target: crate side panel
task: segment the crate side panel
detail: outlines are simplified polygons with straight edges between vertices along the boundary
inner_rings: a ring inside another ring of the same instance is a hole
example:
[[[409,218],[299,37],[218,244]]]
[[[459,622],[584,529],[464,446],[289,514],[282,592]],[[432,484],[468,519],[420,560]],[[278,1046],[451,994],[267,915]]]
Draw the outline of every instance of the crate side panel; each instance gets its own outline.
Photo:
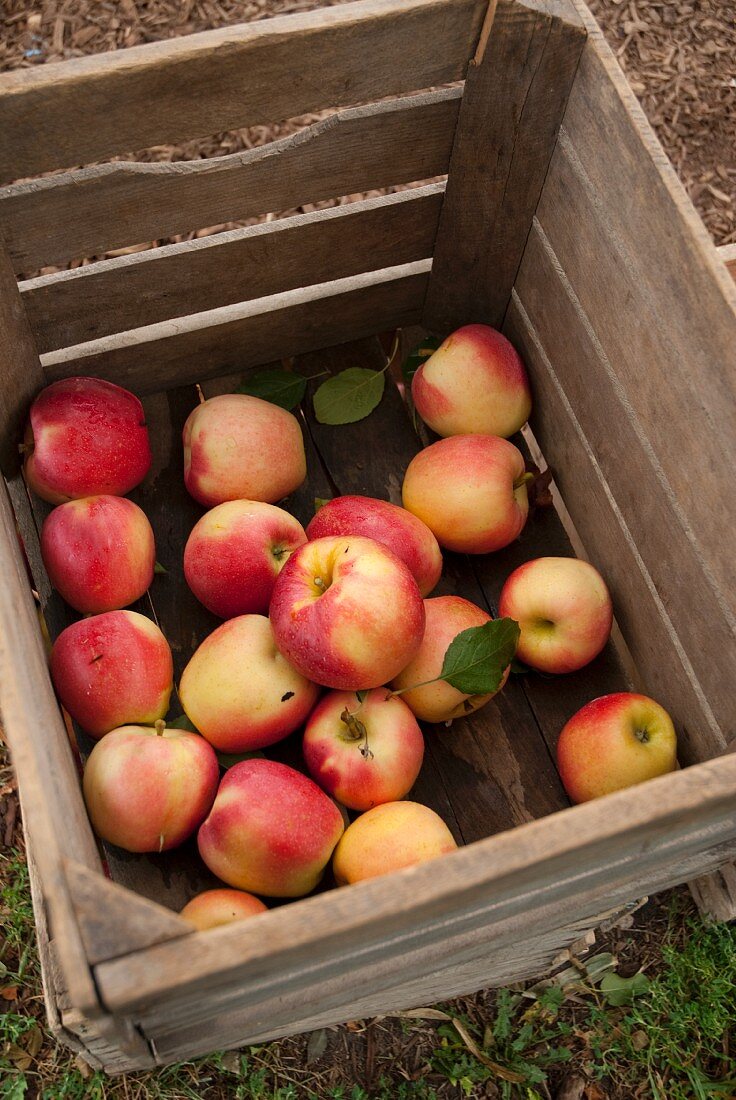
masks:
[[[159,144],[170,144],[244,126],[282,120],[324,108],[362,102],[462,79],[477,39],[486,6],[485,0],[361,0],[352,3],[237,25],[109,53],[7,73],[0,77],[0,159],[3,182]],[[442,42],[442,49],[426,49],[427,42]]]

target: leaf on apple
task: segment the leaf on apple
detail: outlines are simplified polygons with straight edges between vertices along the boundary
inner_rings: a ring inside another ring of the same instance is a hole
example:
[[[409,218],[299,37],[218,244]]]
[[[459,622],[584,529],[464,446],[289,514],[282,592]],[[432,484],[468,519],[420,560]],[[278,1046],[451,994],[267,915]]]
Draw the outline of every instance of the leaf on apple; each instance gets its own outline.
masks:
[[[327,498],[315,497],[314,502],[315,514],[323,507],[330,502],[332,498]]]
[[[639,972],[629,978],[625,978],[616,974],[606,974],[600,983],[599,987],[609,1004],[615,1007],[619,1007],[631,1003],[634,997],[646,993],[650,984],[648,979],[644,973]]]
[[[291,410],[297,406],[303,398],[306,391],[307,378],[280,367],[257,369],[246,375],[243,382],[239,388],[238,392],[265,400],[277,405],[287,410]]]
[[[260,759],[265,758],[264,753],[258,750],[245,752],[228,754],[230,753],[216,752],[219,765],[225,770],[241,762],[253,759]]]
[[[419,368],[437,349],[443,341],[438,338],[428,336],[415,347],[409,354],[402,365],[402,374],[407,386],[410,386],[414,375]]]
[[[464,630],[454,638],[446,651],[440,678],[468,696],[495,693],[499,688],[505,671],[514,657],[520,634],[519,624],[511,618],[501,618],[489,621],[481,626]]]
[[[154,567],[154,574],[167,575],[168,571],[160,562],[156,561]]]
[[[357,422],[368,416],[380,403],[385,387],[384,371],[376,371],[364,368],[349,368],[323,382],[314,394],[314,409],[317,420],[321,423],[329,425],[341,425]]]

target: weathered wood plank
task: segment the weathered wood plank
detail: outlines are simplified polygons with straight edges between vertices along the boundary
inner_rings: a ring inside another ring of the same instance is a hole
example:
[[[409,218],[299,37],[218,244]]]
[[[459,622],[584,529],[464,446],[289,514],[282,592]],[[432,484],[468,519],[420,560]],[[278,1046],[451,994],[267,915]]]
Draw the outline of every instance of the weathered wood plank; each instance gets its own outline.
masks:
[[[721,259],[726,265],[734,281],[736,281],[736,243],[730,245],[720,246],[717,251]]]
[[[8,477],[16,473],[20,465],[18,446],[22,440],[23,424],[30,402],[45,382],[33,336],[9,258],[0,233],[0,469]]]
[[[46,264],[56,264],[221,223],[289,209],[305,203],[438,176],[446,173],[463,89],[453,88],[352,109],[333,115],[296,134],[244,152],[206,160],[156,163],[116,162],[14,185],[0,190],[0,218],[16,271],[29,273]]]
[[[545,906],[572,904],[581,910],[594,890],[597,910],[605,908],[609,892],[621,901],[639,896],[654,876],[697,853],[734,842],[736,832],[732,801],[736,790],[736,756],[730,755],[520,826],[457,851],[434,862],[295,903],[233,928],[222,928],[188,940],[185,954],[175,941],[97,967],[96,975],[106,1002],[114,1010],[157,1013],[157,1005],[172,1019],[206,998],[210,1008],[232,996],[261,998],[331,977],[349,956],[352,965],[393,958],[397,983],[410,976],[401,969],[402,955],[423,948],[425,969],[428,951],[440,949],[447,939],[515,916],[525,931],[544,915]],[[690,861],[684,874],[693,873]]]
[[[524,1],[510,5],[498,5],[483,58],[470,64],[452,153],[446,195],[441,214],[433,267],[422,322],[431,330],[445,335],[467,322],[485,322],[498,327],[502,321],[549,164],[586,35],[573,6],[564,0],[537,3]]]
[[[675,499],[725,611],[736,623],[736,562],[723,532],[723,515],[736,514],[736,289],[694,209],[642,115],[607,47],[590,34],[536,216],[609,363],[619,399],[628,409]],[[626,515],[636,503],[617,501]],[[701,613],[694,601],[691,613]]]
[[[41,359],[48,381],[79,373],[108,378],[141,394],[211,378],[224,371],[255,365],[417,321],[423,300],[430,261],[426,260],[276,295],[270,297],[163,322],[46,354]]]
[[[560,809],[568,803],[536,722],[518,681],[513,679],[500,694],[478,712],[453,723],[449,730],[442,725],[425,725],[427,758],[413,796],[431,805],[466,843]],[[338,493],[374,496],[401,504],[400,487],[405,468],[421,447],[393,378],[387,377],[382,402],[369,417],[352,425],[335,427],[319,424],[309,402],[307,409],[308,426],[329,476]],[[378,341],[365,341],[298,359],[296,367],[309,374],[338,371],[348,365],[381,369],[387,361]],[[484,607],[485,600],[468,558],[446,553],[444,573],[434,595],[458,595]]]
[[[435,185],[241,229],[133,255],[128,255],[21,283],[22,299],[41,353],[164,320],[298,288],[431,257],[444,186]]]
[[[592,451],[610,494],[620,510],[660,602],[685,651],[717,721],[724,733],[736,728],[736,699],[730,685],[736,678],[736,655],[733,621],[724,611],[722,599],[702,558],[697,535],[683,513],[678,497],[659,465],[634,407],[621,392],[616,368],[600,346],[593,328],[540,225],[534,224],[517,282],[518,297],[553,368],[554,375]],[[586,509],[586,502],[577,498],[574,473],[557,450],[570,447],[541,408],[533,418],[542,420],[545,452],[560,471],[569,508],[576,514]],[[623,585],[627,621],[636,615],[660,617],[649,596],[650,612],[644,612],[637,573],[618,568],[618,586]],[[606,562],[608,547],[602,528],[597,528],[597,514],[585,517],[587,547],[600,563]],[[532,350],[535,383],[542,406],[549,383],[539,376],[546,368]],[[708,738],[702,748],[701,759],[713,753],[713,745]],[[657,660],[667,662],[670,654],[662,654]],[[697,744],[697,726],[691,735]],[[649,660],[639,670],[649,670]]]
[[[726,742],[676,634],[618,504],[612,496],[599,462],[581,427],[520,299],[514,295],[503,327],[529,365],[533,377],[536,400],[532,418],[533,430],[544,452],[554,464],[557,483],[572,518],[589,553],[602,568],[611,591],[618,621],[649,694],[659,701],[673,717],[678,730],[680,760],[689,764],[722,751]]]
[[[0,178],[3,182],[159,144],[172,143],[255,124],[277,121],[326,107],[357,103],[462,79],[475,46],[486,5],[485,0],[360,0],[345,4],[184,36],[130,49],[6,73],[0,79]],[[427,49],[427,43],[442,42],[442,49]]]

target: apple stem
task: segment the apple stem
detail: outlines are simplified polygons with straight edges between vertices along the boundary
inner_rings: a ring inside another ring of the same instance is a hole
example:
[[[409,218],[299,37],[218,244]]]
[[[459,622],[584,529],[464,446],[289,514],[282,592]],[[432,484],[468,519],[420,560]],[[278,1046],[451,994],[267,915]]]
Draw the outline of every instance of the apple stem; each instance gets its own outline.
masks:
[[[536,475],[531,472],[525,472],[523,476],[515,480],[513,484],[513,490],[515,491],[524,485],[533,481]]]
[[[403,688],[389,691],[388,698],[401,696],[405,692],[414,690],[421,687],[437,682],[443,678],[438,676],[426,681],[420,683],[409,685]]]
[[[164,731],[166,727],[165,721],[159,718],[154,724],[157,736],[163,736]]]

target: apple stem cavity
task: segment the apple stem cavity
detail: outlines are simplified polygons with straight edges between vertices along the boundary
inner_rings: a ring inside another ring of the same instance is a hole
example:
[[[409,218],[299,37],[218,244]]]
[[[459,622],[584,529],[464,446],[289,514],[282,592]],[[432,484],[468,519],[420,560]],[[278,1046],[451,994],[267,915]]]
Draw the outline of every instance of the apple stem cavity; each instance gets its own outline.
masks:
[[[166,727],[166,722],[162,719],[158,719],[154,724],[157,736],[163,736],[164,731]]]

